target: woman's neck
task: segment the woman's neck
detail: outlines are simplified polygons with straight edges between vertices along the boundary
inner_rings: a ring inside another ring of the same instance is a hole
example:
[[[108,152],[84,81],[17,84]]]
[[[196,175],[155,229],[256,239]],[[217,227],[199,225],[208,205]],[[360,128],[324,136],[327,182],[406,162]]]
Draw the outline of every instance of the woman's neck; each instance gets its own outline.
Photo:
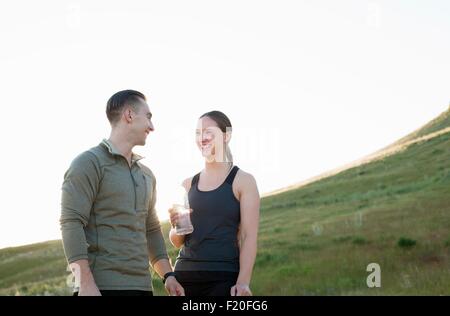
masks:
[[[231,169],[232,164],[233,166],[232,162],[219,162],[213,161],[215,162],[209,162],[205,161],[205,167],[204,169],[205,173],[212,174],[220,174]]]

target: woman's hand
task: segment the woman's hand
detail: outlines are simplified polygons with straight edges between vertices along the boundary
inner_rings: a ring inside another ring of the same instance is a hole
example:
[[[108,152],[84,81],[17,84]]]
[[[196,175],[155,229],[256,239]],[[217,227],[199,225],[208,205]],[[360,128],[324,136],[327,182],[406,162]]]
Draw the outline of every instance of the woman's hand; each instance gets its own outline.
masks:
[[[172,207],[173,208],[169,208],[168,213],[169,211],[170,216],[169,220],[172,227],[173,228],[175,227],[179,216],[177,211]]]
[[[169,220],[172,227],[172,228],[176,228],[175,227],[178,221],[179,217],[179,215],[175,208],[172,207],[171,209],[170,207],[168,211],[170,215]],[[189,209],[189,213],[191,213],[194,211],[191,209]]]
[[[252,296],[252,293],[249,287],[249,285],[245,284],[240,284],[238,283],[232,287],[230,292],[231,294],[231,296]]]

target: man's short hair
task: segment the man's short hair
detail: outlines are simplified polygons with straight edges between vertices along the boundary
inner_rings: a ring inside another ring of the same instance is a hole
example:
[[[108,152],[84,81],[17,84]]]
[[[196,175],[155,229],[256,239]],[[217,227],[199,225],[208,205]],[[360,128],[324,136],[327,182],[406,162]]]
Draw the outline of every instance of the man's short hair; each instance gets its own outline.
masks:
[[[146,101],[146,98],[144,94],[138,91],[132,90],[124,90],[116,93],[110,97],[107,103],[106,112],[107,117],[110,123],[113,124],[119,121],[121,115],[126,105],[132,106],[135,111],[137,107],[142,100]]]

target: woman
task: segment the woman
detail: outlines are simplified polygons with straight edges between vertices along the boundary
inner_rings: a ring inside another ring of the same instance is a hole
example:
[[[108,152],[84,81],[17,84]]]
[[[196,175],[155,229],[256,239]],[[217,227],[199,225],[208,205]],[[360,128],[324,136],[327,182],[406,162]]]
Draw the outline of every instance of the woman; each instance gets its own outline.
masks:
[[[169,237],[173,245],[177,248],[181,248],[175,264],[175,277],[183,287],[187,296],[245,296],[252,295],[250,288],[251,277],[257,249],[257,234],[258,228],[260,199],[255,179],[252,175],[243,171],[233,164],[232,156],[228,145],[231,138],[231,123],[227,116],[219,111],[211,111],[201,116],[198,121],[196,133],[196,142],[205,160],[204,169],[196,175],[183,181],[183,185],[188,193],[189,203],[192,210],[191,219],[194,228],[193,232],[187,235],[177,235],[174,228],[178,220],[178,216],[173,209],[169,209],[171,226]]]

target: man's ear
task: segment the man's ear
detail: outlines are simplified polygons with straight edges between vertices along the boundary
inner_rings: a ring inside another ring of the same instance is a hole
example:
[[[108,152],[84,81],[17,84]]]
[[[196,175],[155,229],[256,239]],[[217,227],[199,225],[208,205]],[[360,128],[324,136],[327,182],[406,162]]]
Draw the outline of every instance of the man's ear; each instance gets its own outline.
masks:
[[[132,110],[129,107],[125,109],[123,113],[124,118],[127,123],[131,123],[134,114]]]

